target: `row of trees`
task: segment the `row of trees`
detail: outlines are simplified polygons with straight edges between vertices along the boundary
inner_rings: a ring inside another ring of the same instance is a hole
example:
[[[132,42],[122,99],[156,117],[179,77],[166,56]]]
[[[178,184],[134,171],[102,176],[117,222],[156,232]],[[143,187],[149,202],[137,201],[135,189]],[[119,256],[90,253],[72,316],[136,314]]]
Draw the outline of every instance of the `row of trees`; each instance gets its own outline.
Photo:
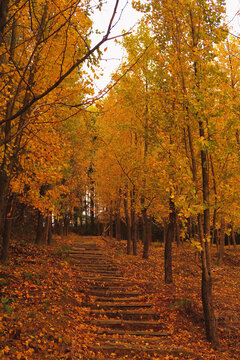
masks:
[[[23,220],[26,208],[31,209],[28,215],[37,217],[36,243],[51,238],[50,225],[53,219],[61,234],[64,222],[67,230],[70,219],[81,222],[82,214],[93,223],[95,215],[104,222],[112,237],[114,220],[116,237],[120,238],[121,223],[125,225],[128,253],[137,254],[138,226],[142,228],[143,257],[148,259],[152,221],[165,227],[165,282],[173,282],[171,252],[173,239],[190,239],[201,252],[202,270],[202,299],[208,340],[217,345],[216,324],[212,300],[210,242],[218,243],[220,262],[223,256],[224,233],[231,232],[233,240],[235,232],[239,227],[239,154],[240,149],[239,126],[239,41],[227,36],[227,29],[223,22],[224,4],[222,0],[161,1],[149,0],[146,5],[134,1],[135,8],[144,13],[144,19],[135,34],[123,38],[123,45],[128,54],[120,69],[113,76],[114,86],[108,90],[108,96],[93,107],[91,79],[84,72],[82,64],[87,62],[90,67],[97,65],[101,45],[109,38],[118,6],[117,0],[105,35],[95,47],[90,47],[91,22],[89,16],[92,5],[91,1],[1,0],[0,5],[0,172],[0,226],[3,239],[1,253],[2,262],[6,262],[12,223],[16,216]],[[86,207],[88,197],[90,208]]]
[[[135,7],[146,14],[136,33],[123,39],[123,45],[128,55],[121,68],[112,78],[117,83],[111,90],[107,98],[98,104],[95,128],[96,136],[96,153],[93,177],[96,184],[96,191],[103,210],[108,210],[110,225],[114,214],[116,221],[116,236],[119,236],[119,219],[123,218],[127,228],[127,252],[137,254],[137,223],[143,224],[143,258],[147,258],[150,241],[152,220],[162,224],[167,224],[165,247],[165,282],[172,283],[172,242],[174,238],[189,238],[201,253],[202,271],[202,297],[207,337],[212,343],[217,344],[216,322],[213,308],[210,243],[217,243],[220,263],[223,258],[225,233],[231,234],[235,245],[235,232],[239,227],[239,145],[239,40],[227,35],[229,29],[223,24],[224,1],[159,1],[151,0],[145,5],[135,1]]]
[[[74,0],[67,1],[63,0],[50,1],[44,0],[0,0],[0,227],[3,240],[1,248],[1,258],[4,263],[7,259],[10,234],[13,220],[16,224],[16,217],[24,219],[21,203],[36,210],[27,214],[38,217],[36,242],[41,242],[44,228],[47,237],[46,224],[51,223],[53,213],[55,219],[67,218],[74,205],[78,206],[78,199],[82,199],[88,184],[88,172],[91,162],[91,138],[88,134],[91,126],[87,116],[87,108],[93,101],[92,80],[83,68],[84,63],[93,68],[98,65],[98,59],[101,54],[100,47],[108,39],[113,26],[118,4],[117,0],[105,32],[99,42],[91,48],[90,38],[92,31],[91,11],[101,7],[101,1],[97,2]]]

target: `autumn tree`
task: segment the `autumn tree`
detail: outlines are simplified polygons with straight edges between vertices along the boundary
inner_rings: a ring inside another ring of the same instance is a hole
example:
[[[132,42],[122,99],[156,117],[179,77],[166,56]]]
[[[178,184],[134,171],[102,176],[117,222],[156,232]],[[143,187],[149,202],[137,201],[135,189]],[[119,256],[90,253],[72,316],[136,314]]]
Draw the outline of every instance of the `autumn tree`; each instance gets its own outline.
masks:
[[[97,55],[94,54],[108,38],[111,31],[118,4],[117,0],[105,34],[99,42],[91,48],[89,35],[91,31],[92,23],[88,15],[90,10],[90,2],[74,1],[68,2],[60,1],[52,3],[45,1],[30,2],[18,1],[2,1],[1,6],[1,46],[0,50],[1,82],[1,114],[0,125],[2,130],[1,143],[0,190],[0,207],[1,217],[5,222],[2,226],[8,228],[13,209],[13,203],[11,181],[21,174],[21,158],[25,152],[30,132],[34,137],[38,132],[37,128],[43,123],[53,127],[58,122],[76,116],[84,102],[88,104],[92,100],[86,100],[86,95],[92,95],[91,80],[85,76],[81,66],[86,60],[96,64]],[[3,230],[4,234],[10,232]]]

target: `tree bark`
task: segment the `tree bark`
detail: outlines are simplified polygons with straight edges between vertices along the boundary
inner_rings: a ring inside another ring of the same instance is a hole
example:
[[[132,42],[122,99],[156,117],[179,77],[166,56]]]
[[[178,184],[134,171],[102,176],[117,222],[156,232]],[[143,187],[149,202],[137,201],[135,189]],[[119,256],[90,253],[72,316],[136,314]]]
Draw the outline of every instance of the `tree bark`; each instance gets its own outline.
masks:
[[[217,327],[213,304],[212,293],[211,261],[210,256],[210,251],[209,247],[210,239],[210,220],[209,197],[209,167],[208,162],[207,151],[202,149],[201,152],[202,185],[203,201],[205,207],[203,215],[204,217],[203,228],[202,232],[202,224],[200,216],[198,217],[199,233],[202,249],[201,253],[202,267],[202,302],[203,306],[205,323],[206,333],[207,338],[210,342],[216,346],[218,345]],[[202,121],[199,121],[199,132],[200,138],[205,138],[203,123]]]
[[[165,284],[166,282],[168,284],[173,282],[172,267],[172,244],[174,240],[175,232],[176,217],[175,206],[173,201],[170,197],[169,203],[170,207],[169,222],[167,230],[165,246],[164,257],[165,280]]]
[[[130,194],[131,198],[131,237],[132,243],[133,255],[137,256],[137,232],[136,219],[135,202],[135,189],[133,189]]]
[[[113,237],[113,216],[112,203],[110,207],[109,222],[109,235],[110,241]]]
[[[119,196],[117,201],[116,202],[116,237],[117,241],[120,241],[121,239],[121,218],[120,214],[121,198],[121,189],[119,189]]]
[[[234,224],[232,222],[231,224],[231,233],[232,239],[234,250],[236,250],[237,249],[236,240],[234,228]]]
[[[52,241],[52,213],[50,213],[50,215],[48,217],[48,226],[49,224],[48,228],[48,232],[47,243],[49,245],[51,245]]]
[[[218,257],[218,261],[221,266],[223,262],[225,239],[225,221],[223,217],[221,219],[221,226],[219,240]]]
[[[147,210],[145,209],[142,210],[143,226],[143,230],[144,228],[143,235],[144,233],[143,240],[143,256],[142,254],[143,259],[148,259],[149,257],[149,249],[151,241],[152,234],[151,229],[152,224],[151,217],[147,216]]]
[[[11,196],[8,200],[6,208],[3,233],[2,246],[1,261],[4,265],[7,262],[8,258],[9,248],[11,232],[14,210],[15,201],[14,196]]]
[[[204,238],[202,222],[201,215],[199,215],[198,218],[199,232],[199,236],[202,247],[201,255],[202,269],[202,279],[201,288],[202,300],[204,315],[206,333],[207,339],[215,345],[219,344],[218,343],[217,330],[216,318],[215,317],[213,305],[212,290],[212,280],[210,268],[209,263],[209,255],[208,257],[209,246],[208,242]]]
[[[3,37],[7,20],[9,5],[9,0],[1,0],[0,3],[0,45],[1,45],[3,41]],[[0,62],[1,64],[1,60]]]
[[[35,243],[37,244],[41,244],[43,241],[44,233],[44,229],[43,225],[44,217],[41,211],[39,209],[38,212],[38,221],[36,235]]]
[[[131,223],[129,213],[127,197],[128,197],[128,193],[126,190],[124,198],[124,205],[125,215],[127,231],[127,253],[129,256],[132,252],[131,237]]]

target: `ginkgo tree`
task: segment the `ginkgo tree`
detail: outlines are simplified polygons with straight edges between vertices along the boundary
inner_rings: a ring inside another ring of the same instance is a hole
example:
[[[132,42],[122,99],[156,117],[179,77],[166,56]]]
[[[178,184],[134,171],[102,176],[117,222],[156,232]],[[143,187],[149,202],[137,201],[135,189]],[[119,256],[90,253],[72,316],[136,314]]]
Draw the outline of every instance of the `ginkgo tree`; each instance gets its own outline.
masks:
[[[229,156],[226,147],[220,152],[229,135],[232,138],[232,132],[226,132],[226,136],[220,139],[215,131],[220,131],[220,123],[227,127],[226,116],[230,107],[220,106],[223,96],[225,79],[216,57],[217,47],[227,35],[221,24],[224,7],[223,1],[179,2],[178,7],[174,1],[151,2],[145,5],[135,2],[135,8],[146,12],[146,19],[149,23],[152,40],[150,58],[138,44],[143,44],[147,37],[143,39],[143,25],[136,37],[125,38],[124,45],[132,58],[137,57],[134,68],[130,66],[127,74],[110,94],[103,108],[102,125],[105,139],[110,130],[106,120],[111,121],[112,134],[105,151],[105,163],[119,165],[120,179],[124,178],[134,195],[133,203],[139,213],[147,209],[155,218],[160,218],[157,203],[163,204],[165,217],[169,216],[165,250],[165,282],[172,282],[171,244],[175,236],[177,217],[185,224],[191,220],[195,229],[194,243],[201,252],[202,266],[202,298],[207,336],[210,341],[217,345],[217,332],[212,297],[212,286],[209,243],[211,231],[211,223],[217,207],[216,180],[218,173],[215,162],[219,160],[223,163]],[[127,70],[127,65],[123,64],[122,73]],[[128,148],[121,146],[127,140]],[[146,199],[152,199],[147,206],[145,203]],[[113,79],[122,76],[118,72]],[[162,181],[156,178],[156,174],[160,176]],[[229,179],[229,190],[231,187],[231,179]],[[123,155],[129,150],[129,156]],[[112,155],[107,155],[107,151]]]
[[[50,2],[43,0],[37,1],[5,1],[1,2],[0,22],[1,26],[0,56],[1,90],[0,100],[1,114],[0,119],[1,137],[0,194],[0,211],[3,222],[3,238],[8,239],[14,201],[19,194],[12,192],[12,181],[21,176],[22,164],[22,157],[26,159],[25,153],[29,151],[27,144],[30,137],[37,136],[39,128],[43,127],[44,131],[40,135],[41,140],[47,143],[47,139],[42,139],[43,133],[47,136],[55,135],[55,130],[52,131],[46,127],[54,127],[59,122],[76,117],[82,107],[92,102],[92,93],[91,80],[82,69],[81,65],[87,61],[93,65],[97,65],[97,60],[100,54],[100,46],[107,41],[111,32],[118,6],[118,0],[113,7],[112,14],[103,37],[97,44],[91,47],[90,38],[92,22],[89,16],[92,6],[91,1],[60,1]],[[51,152],[51,142],[50,147],[41,153],[44,155]],[[41,150],[34,160],[39,161]],[[35,172],[32,178],[37,178]],[[2,258],[6,258],[6,251]],[[100,3],[94,6],[101,7]],[[57,134],[56,144],[59,140]]]

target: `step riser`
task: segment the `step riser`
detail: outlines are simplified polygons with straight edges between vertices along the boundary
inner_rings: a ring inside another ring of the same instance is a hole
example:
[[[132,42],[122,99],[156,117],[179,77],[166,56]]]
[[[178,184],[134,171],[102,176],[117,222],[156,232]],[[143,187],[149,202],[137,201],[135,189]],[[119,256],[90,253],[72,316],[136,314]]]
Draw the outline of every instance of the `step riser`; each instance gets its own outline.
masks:
[[[105,298],[103,299],[114,298],[126,298],[130,297],[131,298],[137,296],[142,296],[142,294],[140,293],[135,293],[119,292],[108,292],[110,293],[104,292],[90,291],[86,293],[91,296],[95,296],[99,298]]]
[[[158,320],[160,318],[156,315],[140,315],[142,316],[134,315],[120,315],[115,314],[112,312],[106,312],[108,313],[103,313],[101,316],[100,312],[99,314],[93,314],[95,318],[102,318],[102,316],[107,316],[109,318],[126,320],[130,320],[141,321],[141,320],[150,321]]]
[[[117,310],[118,309],[134,309],[138,307],[141,308],[149,308],[152,306],[150,305],[142,305],[142,304],[138,306],[135,303],[134,305],[130,304],[120,304],[122,305],[111,303],[113,304],[104,304],[98,305],[100,304],[88,303],[90,304],[85,304],[82,306],[87,307],[94,309],[113,309],[113,308]]]

